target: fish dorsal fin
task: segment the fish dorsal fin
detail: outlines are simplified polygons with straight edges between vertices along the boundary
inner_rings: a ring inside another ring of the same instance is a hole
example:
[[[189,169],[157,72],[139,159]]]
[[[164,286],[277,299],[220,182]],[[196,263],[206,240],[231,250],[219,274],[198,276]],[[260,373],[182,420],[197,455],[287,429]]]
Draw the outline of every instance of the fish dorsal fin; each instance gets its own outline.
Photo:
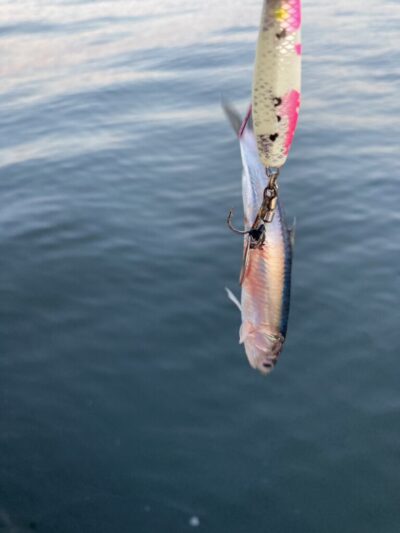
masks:
[[[235,295],[229,289],[225,287],[228,297],[234,304],[239,310],[241,312],[242,310],[241,305],[239,301]]]
[[[248,336],[253,332],[255,328],[254,327],[249,321],[244,321],[246,322],[243,322],[240,328],[239,335],[240,336],[239,341],[240,344],[244,343]]]

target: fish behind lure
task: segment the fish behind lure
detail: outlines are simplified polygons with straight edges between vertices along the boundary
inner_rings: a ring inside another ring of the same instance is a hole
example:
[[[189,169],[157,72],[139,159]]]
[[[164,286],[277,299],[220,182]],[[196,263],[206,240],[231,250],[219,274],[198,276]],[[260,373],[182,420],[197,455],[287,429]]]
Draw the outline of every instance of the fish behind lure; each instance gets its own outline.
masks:
[[[241,303],[227,288],[228,296],[240,310],[242,320],[239,343],[243,343],[250,365],[267,375],[274,367],[283,347],[286,336],[289,312],[292,262],[293,230],[288,230],[281,205],[279,200],[273,220],[268,225],[263,246],[255,248],[250,247],[251,238],[247,233],[244,237],[244,254],[241,278]],[[265,168],[258,155],[256,138],[251,124],[251,115],[240,128],[241,119],[231,107],[225,104],[224,109],[239,138],[243,169],[242,186],[245,230],[250,229],[259,209],[267,183]]]
[[[240,342],[244,344],[245,350],[251,366],[266,374],[272,370],[282,350],[286,335],[289,312],[293,238],[293,232],[287,228],[279,198],[277,181],[281,169],[288,157],[296,127],[300,104],[301,62],[301,0],[264,0],[257,45],[253,80],[252,105],[242,125],[240,118],[229,106],[225,106],[225,111],[239,138],[243,168],[242,186],[245,230],[234,229],[229,213],[228,224],[234,232],[244,235],[244,254],[240,281],[242,290],[240,303],[229,290],[228,295],[241,311],[242,323],[240,330]]]

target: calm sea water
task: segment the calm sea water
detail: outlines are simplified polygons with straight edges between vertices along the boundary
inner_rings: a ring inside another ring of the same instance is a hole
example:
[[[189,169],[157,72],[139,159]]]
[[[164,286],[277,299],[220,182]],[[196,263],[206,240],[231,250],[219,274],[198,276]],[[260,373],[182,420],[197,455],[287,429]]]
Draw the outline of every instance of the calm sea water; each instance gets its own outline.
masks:
[[[303,101],[300,122],[290,158],[281,176],[281,191],[288,215],[298,217],[292,304],[287,344],[276,370],[266,379],[250,369],[238,341],[239,314],[225,296],[225,285],[237,292],[242,244],[225,227],[227,209],[241,206],[239,147],[220,109],[220,95],[230,98],[244,113],[248,100],[261,1],[207,1],[5,1],[1,3],[0,189],[0,530],[9,533],[35,530],[45,533],[178,533],[193,529],[213,533],[398,533],[400,529],[400,374],[399,111],[399,2],[387,0],[305,1]]]

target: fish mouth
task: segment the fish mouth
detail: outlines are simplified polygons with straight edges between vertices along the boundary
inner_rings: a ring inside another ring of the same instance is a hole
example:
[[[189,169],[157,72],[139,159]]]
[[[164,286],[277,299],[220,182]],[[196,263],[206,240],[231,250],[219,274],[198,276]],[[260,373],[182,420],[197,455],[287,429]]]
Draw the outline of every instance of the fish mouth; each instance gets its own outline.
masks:
[[[278,356],[264,356],[264,358],[257,367],[257,368],[263,375],[267,375],[268,374],[273,370],[276,364]]]
[[[272,372],[276,364],[283,347],[284,337],[280,335],[269,334],[267,335],[264,334],[264,338],[266,342],[262,346],[249,343],[245,346],[249,361],[252,367],[260,371],[261,374],[266,375]]]
[[[262,374],[266,375],[270,373],[275,367],[281,350],[276,354],[264,354],[264,355],[257,366],[257,368]]]

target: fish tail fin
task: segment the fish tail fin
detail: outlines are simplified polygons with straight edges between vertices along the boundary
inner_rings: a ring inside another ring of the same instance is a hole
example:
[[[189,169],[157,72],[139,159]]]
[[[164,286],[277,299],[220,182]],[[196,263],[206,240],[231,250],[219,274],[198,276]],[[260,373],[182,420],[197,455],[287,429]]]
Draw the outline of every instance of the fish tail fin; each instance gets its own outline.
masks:
[[[252,105],[250,104],[247,112],[241,126],[239,133],[239,137],[242,136],[243,133],[246,127],[248,126],[250,130],[253,130],[252,110]]]
[[[222,107],[226,116],[237,136],[241,137],[247,125],[251,129],[253,129],[252,111],[252,107],[251,103],[248,110],[243,120],[237,110],[227,101],[223,99],[221,102]]]
[[[221,104],[224,112],[228,120],[236,134],[236,135],[240,136],[241,129],[242,125],[242,118],[236,109],[226,100],[222,99]]]

